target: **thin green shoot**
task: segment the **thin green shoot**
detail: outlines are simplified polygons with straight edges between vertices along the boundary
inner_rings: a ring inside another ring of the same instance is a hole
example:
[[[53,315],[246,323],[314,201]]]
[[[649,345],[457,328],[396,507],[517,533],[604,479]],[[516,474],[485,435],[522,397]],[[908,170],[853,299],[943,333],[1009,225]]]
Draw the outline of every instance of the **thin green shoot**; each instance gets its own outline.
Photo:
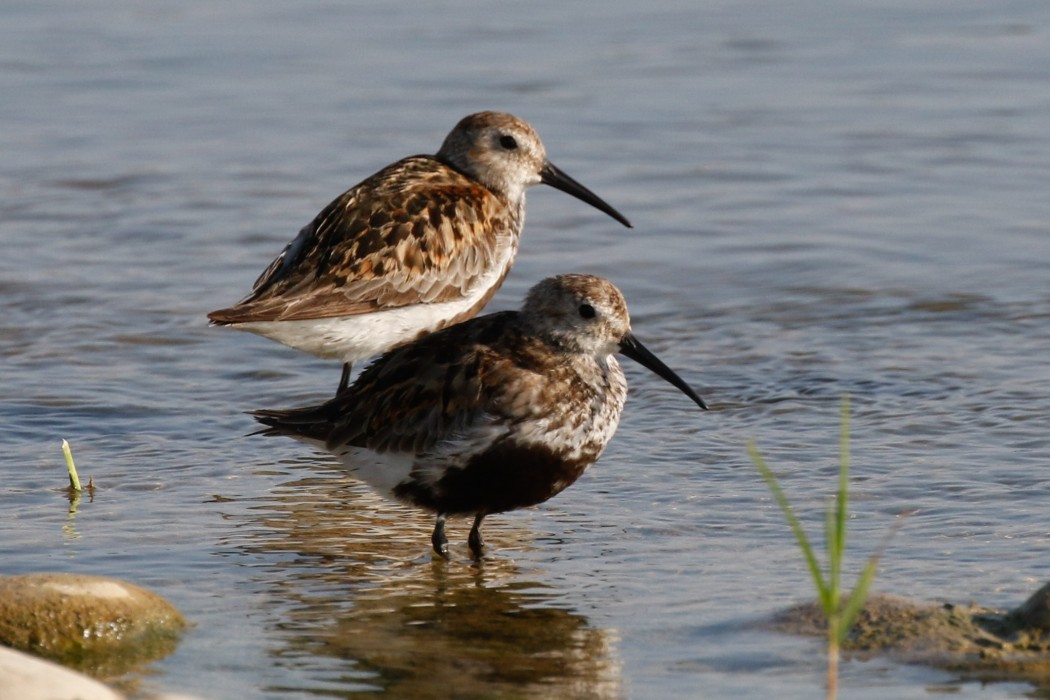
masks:
[[[865,602],[873,580],[878,562],[896,527],[890,532],[864,566],[851,593],[844,601],[841,589],[842,564],[846,550],[850,451],[849,430],[849,397],[843,397],[841,407],[840,454],[837,492],[833,503],[829,505],[825,515],[825,534],[828,566],[826,576],[800,522],[772,471],[765,462],[754,442],[747,444],[748,452],[757,469],[764,479],[790,528],[802,553],[816,589],[818,602],[827,619],[828,667],[828,698],[835,698],[837,693],[837,673],[839,650]]]
[[[82,490],[79,478],[68,441],[64,439],[62,441],[62,449],[67,467],[70,483],[70,487],[77,492],[81,492]]]

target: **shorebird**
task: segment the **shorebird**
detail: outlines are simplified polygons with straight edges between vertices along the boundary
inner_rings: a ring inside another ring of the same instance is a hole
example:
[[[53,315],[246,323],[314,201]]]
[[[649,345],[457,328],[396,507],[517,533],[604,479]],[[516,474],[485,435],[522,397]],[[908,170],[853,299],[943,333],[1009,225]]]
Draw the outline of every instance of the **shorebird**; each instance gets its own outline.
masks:
[[[257,279],[249,295],[234,306],[208,313],[211,324],[253,332],[323,358],[340,359],[344,364],[339,391],[346,389],[352,363],[375,355],[439,329],[475,316],[501,285],[515,260],[525,216],[525,190],[541,182],[563,191],[599,209],[629,228],[632,224],[614,208],[551,163],[535,130],[528,122],[506,113],[482,112],[464,117],[450,132],[436,155],[414,155],[388,166],[337,197],[285,247]]]
[[[480,525],[486,516],[543,503],[573,483],[601,454],[617,428],[627,394],[626,379],[613,353],[632,358],[682,391],[702,409],[707,405],[682,379],[642,345],[632,333],[626,303],[620,291],[607,279],[570,273],[546,279],[528,291],[522,310],[488,314],[447,328],[384,354],[361,373],[349,390],[320,405],[292,410],[261,410],[253,412],[265,435],[287,435],[335,455],[351,474],[385,496],[437,514],[431,542],[438,555],[448,557],[445,516],[470,514],[475,518],[467,543],[476,558],[483,553]]]

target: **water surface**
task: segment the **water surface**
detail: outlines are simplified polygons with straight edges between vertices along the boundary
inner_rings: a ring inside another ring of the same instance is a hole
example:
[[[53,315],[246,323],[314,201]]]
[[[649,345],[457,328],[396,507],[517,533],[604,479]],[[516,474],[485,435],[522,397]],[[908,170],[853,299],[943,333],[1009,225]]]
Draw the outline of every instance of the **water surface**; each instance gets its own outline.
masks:
[[[816,697],[823,687],[819,642],[766,633],[753,623],[810,594],[805,569],[743,446],[756,439],[814,533],[835,483],[839,396],[853,397],[854,498],[850,511],[852,574],[901,511],[916,509],[878,567],[878,591],[1012,607],[1047,580],[1050,435],[1050,238],[1050,9],[1042,2],[694,2],[604,3],[601,11],[553,1],[502,7],[466,0],[430,7],[368,3],[185,2],[170,6],[105,0],[96,3],[8,2],[0,10],[0,271],[4,481],[0,489],[1,572],[66,570],[124,577],[169,597],[196,625],[174,654],[121,682],[137,694],[176,689],[210,698],[389,697]],[[376,499],[322,457],[291,441],[253,437],[247,410],[316,402],[336,384],[339,368],[250,335],[206,328],[204,313],[237,300],[282,245],[336,194],[397,157],[434,150],[459,117],[480,109],[509,110],[535,123],[553,161],[633,219],[630,231],[555,190],[533,189],[519,261],[490,308],[513,308],[530,284],[556,272],[591,272],[612,278],[628,296],[637,335],[700,390],[714,410],[704,413],[646,371],[628,365],[631,395],[619,433],[598,465],[571,489],[542,507],[485,521],[492,554],[479,565],[466,556],[467,522],[451,523],[452,562],[434,562],[428,551],[429,518]],[[1024,697],[1036,690],[1023,683],[982,685],[950,674],[875,660],[843,665],[844,698]],[[66,437],[99,491],[68,514],[59,442]]]

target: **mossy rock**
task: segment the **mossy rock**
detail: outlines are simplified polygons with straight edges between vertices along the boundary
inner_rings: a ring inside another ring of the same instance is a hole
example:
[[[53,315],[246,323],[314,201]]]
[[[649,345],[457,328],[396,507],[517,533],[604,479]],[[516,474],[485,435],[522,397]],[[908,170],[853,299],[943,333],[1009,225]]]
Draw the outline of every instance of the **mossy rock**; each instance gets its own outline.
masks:
[[[871,596],[850,631],[842,650],[848,655],[866,657],[882,654],[904,663],[919,663],[957,672],[969,678],[985,680],[1024,680],[1043,686],[1050,684],[1050,583],[1011,612],[972,605],[923,603],[891,596]],[[791,633],[813,635],[826,635],[826,620],[818,605],[814,603],[795,606],[777,615],[772,623],[775,629]]]
[[[0,578],[0,644],[46,658],[97,677],[112,677],[125,673],[133,667],[164,656],[173,651],[186,622],[179,612],[163,598],[151,592],[120,580],[88,575],[56,573],[39,573]]]

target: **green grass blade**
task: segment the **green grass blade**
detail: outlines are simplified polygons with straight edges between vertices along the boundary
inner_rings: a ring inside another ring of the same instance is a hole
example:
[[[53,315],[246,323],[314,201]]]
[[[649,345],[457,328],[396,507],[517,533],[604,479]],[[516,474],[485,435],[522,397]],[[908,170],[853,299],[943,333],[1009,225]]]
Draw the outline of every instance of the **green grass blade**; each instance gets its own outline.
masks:
[[[874,555],[867,563],[861,573],[855,586],[840,613],[836,635],[840,644],[844,643],[848,631],[866,602],[867,596],[874,578],[879,557]]]
[[[828,580],[824,580],[818,561],[801,525],[771,469],[767,466],[753,440],[748,443],[747,450],[753,462],[767,484],[790,527],[804,556],[818,593],[819,601],[827,619],[828,642],[828,698],[834,698],[837,691],[837,681],[839,648],[845,641],[849,631],[863,609],[873,582],[878,563],[889,541],[903,523],[903,516],[894,524],[861,572],[853,589],[844,602],[840,594],[842,565],[846,549],[850,451],[849,422],[850,405],[848,396],[843,396],[841,406],[840,451],[838,482],[834,501],[828,503],[825,512],[825,540],[828,557]]]
[[[780,508],[794,535],[803,554],[817,590],[822,607],[826,607],[827,603],[831,600],[830,593],[813,550],[805,533],[789,502],[780,487],[773,472],[766,464],[754,442],[748,442],[747,449],[754,464],[766,482],[775,500]]]
[[[836,554],[832,559],[833,577],[837,585],[840,580],[842,560],[846,549],[846,535],[847,531],[850,447],[849,421],[850,417],[850,404],[848,395],[843,395],[841,403],[839,475],[836,502],[834,545]]]
[[[79,493],[82,489],[73,459],[70,447],[66,439],[62,439],[62,450],[66,463],[71,487]]]
[[[877,566],[890,542],[904,523],[911,512],[903,512],[890,528],[884,536],[876,550],[869,559],[841,612],[840,642],[844,641],[847,632],[862,608],[865,602],[873,580]]]
[[[825,534],[828,563],[828,599],[825,611],[837,610],[840,599],[841,562],[843,555],[844,544],[841,540],[841,534],[838,526],[839,518],[839,511],[837,504],[829,503],[825,512]]]

